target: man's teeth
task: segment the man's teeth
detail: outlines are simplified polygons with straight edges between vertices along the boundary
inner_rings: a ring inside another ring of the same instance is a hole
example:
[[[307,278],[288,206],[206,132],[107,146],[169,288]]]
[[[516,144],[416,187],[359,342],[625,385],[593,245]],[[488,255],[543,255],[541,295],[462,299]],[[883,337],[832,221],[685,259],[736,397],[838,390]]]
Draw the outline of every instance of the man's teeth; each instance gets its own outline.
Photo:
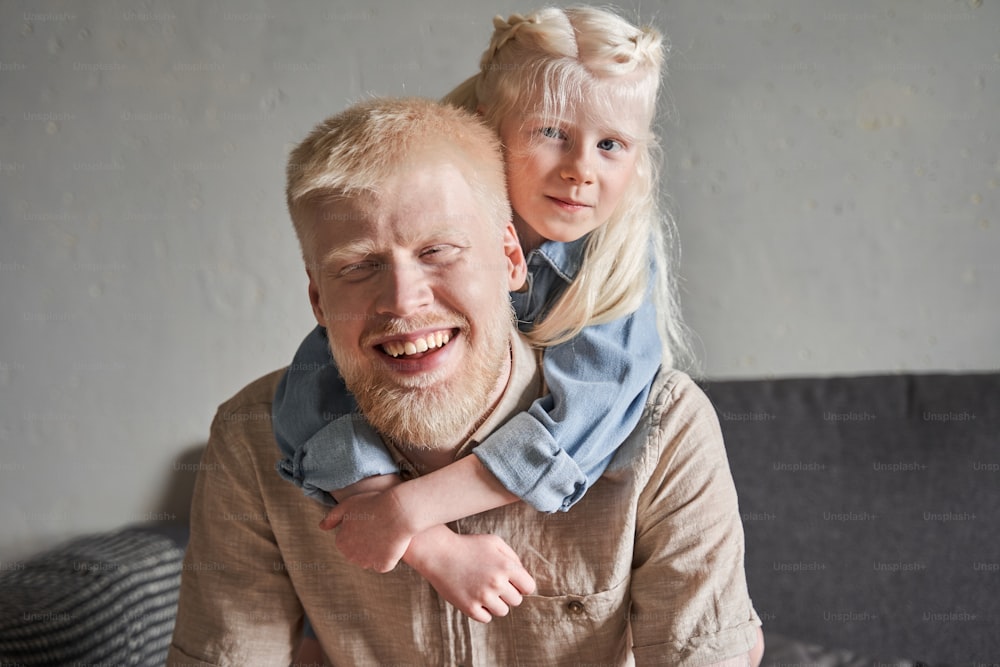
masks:
[[[450,332],[437,331],[427,335],[427,336],[410,341],[391,341],[387,342],[382,345],[383,350],[392,357],[398,357],[402,355],[411,355],[424,352],[430,349],[441,347],[450,341]]]

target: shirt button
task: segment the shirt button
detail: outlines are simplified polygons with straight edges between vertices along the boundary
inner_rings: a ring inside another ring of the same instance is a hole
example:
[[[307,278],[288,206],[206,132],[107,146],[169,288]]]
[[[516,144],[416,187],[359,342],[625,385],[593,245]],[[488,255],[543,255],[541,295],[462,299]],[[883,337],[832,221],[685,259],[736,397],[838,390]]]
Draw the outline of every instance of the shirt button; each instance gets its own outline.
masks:
[[[572,615],[579,615],[583,613],[585,609],[583,602],[576,600],[568,602],[567,606],[568,612]]]

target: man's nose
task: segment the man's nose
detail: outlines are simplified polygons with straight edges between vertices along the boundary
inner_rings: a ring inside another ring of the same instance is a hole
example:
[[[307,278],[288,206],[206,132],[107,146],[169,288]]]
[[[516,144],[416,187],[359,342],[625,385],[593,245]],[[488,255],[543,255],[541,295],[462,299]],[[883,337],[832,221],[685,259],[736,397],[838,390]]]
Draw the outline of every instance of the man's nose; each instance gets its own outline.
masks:
[[[417,263],[411,262],[385,264],[379,280],[379,293],[375,308],[378,314],[402,317],[414,314],[433,301],[433,292],[425,270]]]
[[[577,185],[590,184],[594,182],[596,173],[595,166],[595,153],[586,145],[578,142],[569,147],[564,155],[561,171],[562,178]]]

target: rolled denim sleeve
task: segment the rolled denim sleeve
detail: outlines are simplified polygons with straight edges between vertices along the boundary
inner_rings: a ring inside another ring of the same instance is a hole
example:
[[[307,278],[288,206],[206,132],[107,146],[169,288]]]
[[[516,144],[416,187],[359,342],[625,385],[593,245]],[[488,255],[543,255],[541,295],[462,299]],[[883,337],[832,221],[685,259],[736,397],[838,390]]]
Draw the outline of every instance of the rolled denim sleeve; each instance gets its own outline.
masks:
[[[655,321],[656,311],[648,297],[637,311],[626,317],[607,323],[586,327],[573,339],[547,349],[543,356],[543,370],[549,394],[535,401],[527,412],[515,416],[473,450],[484,465],[505,487],[540,511],[549,512],[569,509],[603,473],[615,451],[638,423],[661,358],[661,346]]]
[[[327,505],[337,504],[328,492],[345,487],[367,477],[398,472],[398,468],[374,429],[364,420],[331,357],[325,331],[322,327],[316,327],[302,342],[276,390],[272,410],[272,427],[282,456],[277,465],[278,474],[302,488],[305,494]]]

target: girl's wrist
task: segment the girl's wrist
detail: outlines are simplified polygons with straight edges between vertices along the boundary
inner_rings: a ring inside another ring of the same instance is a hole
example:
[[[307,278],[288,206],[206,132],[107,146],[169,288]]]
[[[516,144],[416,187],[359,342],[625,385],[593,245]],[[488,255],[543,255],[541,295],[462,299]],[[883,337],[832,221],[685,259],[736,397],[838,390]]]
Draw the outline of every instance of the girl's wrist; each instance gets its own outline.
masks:
[[[441,561],[437,555],[451,548],[449,545],[454,534],[447,526],[439,525],[415,535],[401,560],[422,575],[429,571],[433,563]]]
[[[418,506],[408,486],[408,481],[388,489],[384,492],[391,514],[400,531],[414,538],[420,533],[435,524],[421,525],[418,514],[414,509]]]

